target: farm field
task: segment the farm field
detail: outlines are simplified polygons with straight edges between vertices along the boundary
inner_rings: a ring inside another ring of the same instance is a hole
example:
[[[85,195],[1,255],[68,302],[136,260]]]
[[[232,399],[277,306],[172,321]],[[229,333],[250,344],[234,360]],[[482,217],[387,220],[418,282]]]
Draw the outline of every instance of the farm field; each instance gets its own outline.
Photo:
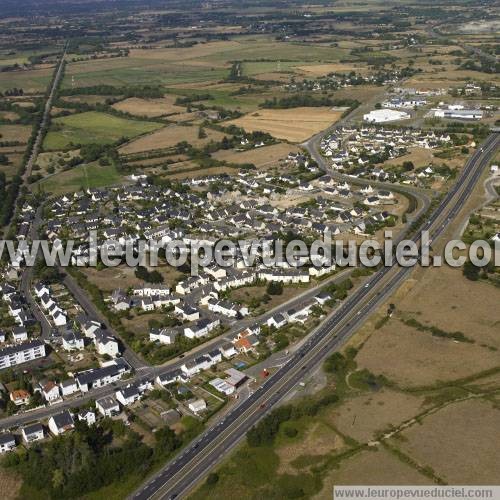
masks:
[[[0,124],[0,141],[6,141],[4,142],[14,141],[18,141],[24,143],[29,139],[31,132],[31,126],[27,125],[22,125],[14,124],[16,125],[4,124]]]
[[[14,87],[23,88],[26,93],[43,93],[51,79],[53,71],[52,67],[47,68],[33,69],[25,70],[21,70],[13,72],[0,72],[0,93]]]
[[[238,164],[252,163],[258,168],[266,169],[277,165],[280,161],[285,160],[289,153],[295,153],[299,152],[299,148],[290,144],[282,143],[271,145],[244,151],[222,150],[217,152],[212,155],[216,159]]]
[[[195,146],[197,146],[208,143],[211,139],[215,141],[220,140],[225,136],[222,133],[208,129],[205,130],[207,137],[203,138],[198,137],[199,127],[175,125],[167,125],[159,130],[139,138],[125,145],[120,148],[120,153],[125,154],[143,152],[157,149],[173,147],[180,142],[186,141]]]
[[[407,453],[420,463],[424,463],[432,468],[437,476],[450,484],[489,484],[492,471],[500,471],[500,458],[494,437],[500,434],[500,412],[499,407],[486,400],[470,399],[466,401],[451,404],[424,419],[421,425],[414,426],[402,432],[403,439],[396,444],[403,452]],[[452,462],[449,457],[454,457]]]
[[[289,109],[262,109],[258,111],[229,122],[250,132],[259,130],[270,134],[277,138],[286,140],[292,142],[301,142],[331,125],[340,119],[342,111],[332,109],[328,107],[301,107]],[[296,119],[300,116],[300,120]]]
[[[487,284],[467,282],[459,270],[443,267],[429,270],[419,281],[409,280],[392,300],[396,307],[397,313],[373,334],[376,321],[380,316],[369,321],[360,331],[359,335],[366,338],[366,342],[357,357],[358,364],[376,374],[382,374],[401,385],[411,387],[431,384],[437,380],[451,380],[468,376],[498,366],[498,354],[494,349],[499,348],[498,326],[500,322],[500,312],[496,306],[499,292]],[[404,324],[401,319],[416,319],[419,323],[440,328],[448,332],[461,331],[475,343],[455,342],[451,339],[434,337],[431,333],[418,330]]]
[[[114,104],[112,107],[117,110],[129,113],[133,115],[148,117],[156,117],[185,111],[185,108],[177,105],[175,105],[175,97],[170,95],[159,99],[151,99],[129,98]]]
[[[76,166],[75,168],[52,175],[33,185],[33,190],[38,189],[38,185],[44,192],[55,195],[87,189],[109,186],[123,181],[122,177],[113,166],[101,166],[94,164]]]
[[[131,138],[160,128],[162,125],[158,123],[134,120],[129,120],[98,112],[90,111],[63,117],[57,118],[52,121],[52,130],[49,131],[44,142],[44,147],[49,150],[63,149],[70,144],[87,144],[91,143],[106,144],[112,143],[123,137],[127,137]]]
[[[401,461],[389,451],[379,447],[360,452],[342,462],[337,468],[329,472],[323,483],[323,489],[316,495],[312,497],[315,500],[322,500],[331,496],[334,485],[356,485],[360,484],[367,485],[405,485],[409,484],[422,485],[429,485],[429,479],[413,468],[409,465]]]

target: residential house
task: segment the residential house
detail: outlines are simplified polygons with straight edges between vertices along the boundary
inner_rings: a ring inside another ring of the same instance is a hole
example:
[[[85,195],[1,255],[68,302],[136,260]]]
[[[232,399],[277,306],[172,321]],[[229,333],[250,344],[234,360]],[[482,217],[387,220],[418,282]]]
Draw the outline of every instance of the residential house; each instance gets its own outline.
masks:
[[[189,402],[188,404],[188,408],[194,413],[198,415],[198,414],[207,409],[207,405],[204,399],[197,399],[199,400],[194,400]]]
[[[211,320],[207,318],[202,318],[193,325],[188,326],[184,328],[184,335],[189,338],[193,339],[198,338],[208,335],[216,328],[220,325],[220,320]]]
[[[88,409],[82,409],[78,414],[78,420],[80,421],[84,421],[86,422],[88,426],[90,426],[96,423],[96,416],[94,412]]]
[[[0,453],[5,453],[12,450],[16,447],[16,441],[14,435],[10,433],[2,433],[4,434],[0,434]]]
[[[50,380],[44,380],[39,383],[40,388],[43,396],[46,401],[50,404],[52,404],[61,400],[60,392],[59,387],[54,381]]]
[[[135,385],[131,384],[131,385],[117,391],[116,392],[116,398],[123,406],[127,406],[137,401],[141,398],[141,394],[139,390]]]
[[[79,333],[71,330],[62,335],[62,344],[63,348],[67,351],[81,350],[84,349],[84,341],[83,336]]]
[[[74,429],[74,423],[73,418],[71,414],[68,410],[64,410],[64,411],[55,415],[50,418],[48,422],[48,426],[50,430],[53,434],[57,436]]]
[[[120,414],[120,408],[118,403],[114,396],[106,396],[101,398],[96,401],[96,408],[103,417],[111,417]]]
[[[39,422],[34,424],[28,425],[22,428],[21,432],[23,440],[26,444],[28,444],[44,439],[44,431],[43,427]]]
[[[152,342],[158,341],[160,343],[169,345],[174,343],[176,338],[179,334],[179,331],[173,329],[165,328],[151,328],[149,335],[149,340]]]
[[[79,390],[77,382],[74,378],[72,378],[63,381],[59,384],[62,396],[65,397],[75,393]]]
[[[31,396],[29,392],[23,389],[19,389],[11,392],[9,397],[12,402],[17,406],[21,406],[29,403],[30,401]]]

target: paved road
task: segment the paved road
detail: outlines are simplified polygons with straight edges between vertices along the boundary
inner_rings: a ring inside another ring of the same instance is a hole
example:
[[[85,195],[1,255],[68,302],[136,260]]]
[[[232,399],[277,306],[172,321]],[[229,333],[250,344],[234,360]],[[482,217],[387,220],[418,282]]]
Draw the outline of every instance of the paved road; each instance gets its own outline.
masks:
[[[67,49],[67,44],[65,44],[61,57],[58,63],[57,69],[46,101],[41,122],[27,162],[22,176],[23,184],[26,185],[28,180],[32,173],[33,167],[36,162],[44,137],[43,130],[48,124],[53,101],[55,95],[62,76],[62,72],[63,64]],[[17,207],[20,198],[22,193],[22,189],[19,189],[16,199],[14,203],[14,207]],[[10,223],[4,233],[4,234],[8,234],[10,227]],[[16,214],[14,214],[11,220],[11,223],[16,220]]]
[[[337,283],[347,278],[353,269],[346,269],[314,286],[305,290],[297,296],[278,306],[258,317],[244,320],[235,324],[231,330],[200,345],[185,353],[182,358],[176,358],[158,366],[140,366],[136,368],[137,374],[124,383],[129,383],[145,376],[152,377],[165,373],[180,367],[184,363],[218,348],[228,341],[229,336],[254,323],[261,323],[276,313],[285,311],[294,307],[298,307],[317,294],[326,284]],[[31,412],[0,419],[0,431],[47,418],[66,408],[77,406],[96,398],[113,394],[116,390],[116,386],[108,385],[70,400],[69,402],[59,403],[52,406],[31,411]],[[93,316],[97,311],[84,291],[73,288],[72,293],[76,293],[76,298],[87,305],[86,313],[99,320],[99,316]],[[70,286],[74,285],[74,279]],[[48,327],[50,333],[50,323]]]
[[[384,267],[371,277],[367,284],[354,292],[338,310],[333,312],[309,337],[306,343],[291,357],[289,361],[239,406],[227,414],[225,418],[206,431],[180,454],[146,482],[131,498],[138,500],[154,498],[172,498],[183,496],[243,439],[247,431],[274,406],[296,387],[297,383],[320,364],[328,354],[342,346],[358,328],[380,305],[384,303],[410,274],[412,269],[395,266]],[[499,134],[492,134],[468,161],[455,185],[447,194],[422,228],[430,231],[433,241],[441,235],[458,214],[480,178],[489,161],[499,146],[500,138]],[[412,239],[418,244],[421,237],[417,234]]]

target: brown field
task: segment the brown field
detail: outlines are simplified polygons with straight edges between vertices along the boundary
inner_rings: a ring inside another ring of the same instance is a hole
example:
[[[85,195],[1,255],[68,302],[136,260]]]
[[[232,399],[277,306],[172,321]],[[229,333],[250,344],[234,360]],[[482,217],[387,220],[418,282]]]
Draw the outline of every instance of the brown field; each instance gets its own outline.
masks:
[[[498,449],[496,437],[500,434],[500,411],[494,408],[491,402],[482,400],[472,399],[466,401],[454,403],[423,419],[421,425],[416,425],[404,431],[403,435],[408,441],[398,442],[398,446],[420,463],[432,467],[437,475],[450,484],[492,484],[492,479],[500,477],[500,456]]]
[[[324,500],[328,498],[332,499],[332,489],[334,485],[358,485],[363,484],[370,485],[403,485],[408,484],[423,485],[432,484],[431,481],[409,465],[405,464],[390,452],[381,448],[377,448],[372,451],[363,451],[344,461],[340,464],[338,468],[329,472],[323,483],[323,490],[314,496],[314,500]]]
[[[411,317],[426,325],[438,327],[448,332],[460,331],[476,342],[472,344],[438,338],[405,325],[395,317],[378,330],[374,331],[375,318],[371,319],[359,332],[360,337],[370,336],[357,356],[358,366],[383,375],[405,386],[416,386],[465,377],[499,365],[498,353],[486,346],[500,347],[498,332],[500,313],[498,306],[499,290],[485,283],[467,281],[457,269],[443,267],[420,271],[419,281],[413,279],[407,281],[391,300],[396,306],[397,316]],[[385,313],[385,306],[378,317]]]
[[[120,153],[125,154],[134,153],[172,147],[182,141],[186,141],[195,146],[199,146],[205,144],[211,140],[217,141],[222,139],[224,134],[212,130],[206,129],[207,138],[201,139],[198,138],[198,127],[173,125],[169,125],[150,134],[141,137],[127,144],[120,148]]]
[[[71,102],[85,103],[91,105],[100,104],[98,103],[103,103],[109,98],[116,98],[116,96],[96,95],[74,95],[70,96],[64,96],[62,100],[64,101]]]
[[[17,113],[10,111],[0,111],[0,119],[5,120],[16,120],[20,117],[19,116]]]
[[[176,113],[180,113],[184,111],[183,107],[175,105],[176,96],[166,96],[158,99],[151,99],[129,98],[119,102],[113,105],[113,108],[134,115],[148,117],[156,117]]]
[[[340,432],[362,442],[367,442],[374,439],[377,433],[387,430],[390,425],[397,426],[419,413],[423,402],[423,398],[385,389],[378,392],[366,393],[348,400],[339,407],[331,410],[328,416]]]
[[[293,440],[279,446],[275,450],[279,457],[280,461],[278,473],[296,473],[297,469],[293,466],[292,462],[296,459],[302,456],[315,456],[326,455],[332,452],[339,452],[345,449],[345,443],[339,434],[329,426],[322,421],[308,423],[305,435],[301,437],[300,441]]]
[[[149,330],[149,321],[152,320],[162,321],[165,317],[165,313],[162,312],[142,314],[137,314],[134,312],[131,317],[133,319],[124,318],[121,320],[124,327],[129,331],[133,333],[138,336],[144,336],[148,334]]]
[[[295,69],[299,70],[300,72],[305,73],[307,77],[313,77],[324,76],[330,73],[336,72],[341,73],[355,71],[359,73],[366,72],[367,68],[361,65],[357,64],[335,63],[329,64],[321,64],[315,65],[297,66]]]
[[[22,484],[22,479],[14,474],[9,470],[3,469],[5,468],[0,468],[0,488],[2,492],[2,498],[5,500],[13,500],[17,498]]]
[[[281,143],[273,145],[240,152],[232,150],[222,150],[217,152],[212,155],[215,159],[226,161],[230,163],[252,163],[258,168],[270,167],[275,166],[280,160],[284,160],[290,152],[297,152],[301,150],[298,147],[284,143]]]
[[[242,45],[238,42],[234,41],[218,41],[194,45],[194,46],[181,49],[176,48],[150,49],[131,49],[128,57],[144,59],[158,59],[166,61],[184,61],[216,54],[225,51],[231,51],[240,49]],[[189,64],[193,64],[192,60]]]
[[[275,137],[293,142],[301,142],[307,139],[313,135],[327,128],[341,118],[342,111],[332,109],[328,107],[319,107],[315,108],[303,107],[288,109],[262,109],[257,112],[249,114],[228,123],[241,127],[248,131],[260,131],[267,132]]]
[[[124,266],[120,266],[113,268],[105,268],[101,270],[92,267],[82,268],[82,271],[86,276],[89,282],[95,285],[104,292],[110,292],[115,289],[120,288],[125,289],[142,284],[142,281],[134,276],[134,269]]]
[[[228,167],[214,167],[210,168],[169,174],[168,179],[178,180],[192,178],[196,178],[215,175],[225,174],[232,175],[236,175],[238,171],[234,168]]]
[[[31,133],[31,127],[28,125],[0,125],[0,141],[19,141],[25,143],[28,139]]]

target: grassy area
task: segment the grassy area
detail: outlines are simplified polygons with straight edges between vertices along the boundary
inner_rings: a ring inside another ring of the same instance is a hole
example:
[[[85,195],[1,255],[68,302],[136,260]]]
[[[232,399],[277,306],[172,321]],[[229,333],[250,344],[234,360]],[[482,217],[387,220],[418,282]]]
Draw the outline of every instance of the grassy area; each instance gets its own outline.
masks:
[[[75,86],[82,87],[103,84],[118,86],[131,85],[170,85],[175,84],[217,81],[226,77],[229,69],[214,67],[202,67],[195,65],[166,64],[161,60],[156,61],[127,58],[129,65],[122,67],[99,65],[93,66],[88,62],[75,63],[68,65],[65,78],[62,85],[64,89],[72,86],[71,76],[74,76]]]
[[[44,144],[44,149],[54,150],[63,149],[71,143],[76,144],[86,144],[93,143],[106,144],[114,142],[123,137],[131,138],[160,128],[162,124],[136,120],[129,120],[99,112],[91,111],[54,119],[52,128],[47,135]]]
[[[34,190],[41,189],[45,192],[49,192],[56,195],[68,192],[73,192],[82,189],[102,187],[116,184],[122,181],[122,178],[114,166],[100,166],[96,164],[88,164],[79,166],[67,171],[62,172],[47,178],[36,184]]]

